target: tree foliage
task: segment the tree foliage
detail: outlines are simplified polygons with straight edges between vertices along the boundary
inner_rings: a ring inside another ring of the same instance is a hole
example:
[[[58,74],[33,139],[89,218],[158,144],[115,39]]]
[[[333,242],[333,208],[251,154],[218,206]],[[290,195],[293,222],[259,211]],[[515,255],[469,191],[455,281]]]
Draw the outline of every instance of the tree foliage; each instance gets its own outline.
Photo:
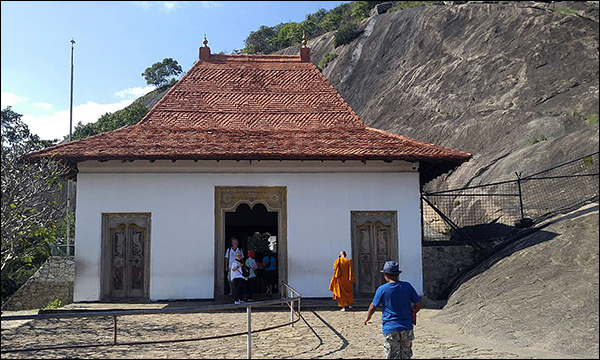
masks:
[[[293,22],[281,23],[272,27],[263,25],[256,31],[252,31],[245,41],[245,48],[241,50],[242,53],[255,54],[270,54],[288,47],[300,44],[302,40],[302,32],[304,31],[307,39],[313,38],[321,35],[327,32],[343,29],[344,33],[340,34],[340,38],[349,35],[348,29],[356,29],[355,25],[360,21],[368,17],[371,9],[383,1],[354,1],[354,2],[342,4],[328,11],[324,9],[320,9],[314,13],[306,15],[305,20],[300,23]]]
[[[171,58],[165,58],[162,62],[158,62],[154,63],[151,67],[146,68],[142,76],[146,79],[147,84],[156,86],[158,88],[168,84],[172,80],[178,76],[182,73],[182,69],[176,60],[174,60]]]
[[[82,122],[78,122],[73,132],[72,139],[77,140],[109,131],[115,130],[122,127],[137,124],[148,112],[147,108],[143,103],[137,102],[119,111],[112,113],[107,113],[103,115],[94,123],[83,124]]]
[[[63,182],[59,176],[66,173],[67,167],[59,162],[46,159],[33,163],[21,162],[21,156],[29,152],[41,149],[54,144],[54,142],[41,140],[37,135],[31,134],[27,126],[21,119],[22,115],[14,112],[10,106],[2,110],[1,118],[2,152],[1,176],[1,249],[2,295],[3,300],[18,284],[23,275],[23,270],[35,268],[45,261],[49,254],[48,244],[56,238],[56,225],[65,219],[66,207],[61,197]]]

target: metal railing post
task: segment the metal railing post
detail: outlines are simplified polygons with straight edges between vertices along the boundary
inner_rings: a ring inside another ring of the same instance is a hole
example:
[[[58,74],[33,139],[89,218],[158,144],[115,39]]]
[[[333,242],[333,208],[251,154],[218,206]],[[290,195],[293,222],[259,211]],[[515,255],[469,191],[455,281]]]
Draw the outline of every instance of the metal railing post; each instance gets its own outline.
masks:
[[[251,333],[252,335],[251,326],[251,306],[247,306],[247,325],[248,329],[247,338],[247,358],[251,360],[252,346]]]
[[[115,314],[114,319],[114,329],[113,344],[116,345],[117,343],[117,317]]]

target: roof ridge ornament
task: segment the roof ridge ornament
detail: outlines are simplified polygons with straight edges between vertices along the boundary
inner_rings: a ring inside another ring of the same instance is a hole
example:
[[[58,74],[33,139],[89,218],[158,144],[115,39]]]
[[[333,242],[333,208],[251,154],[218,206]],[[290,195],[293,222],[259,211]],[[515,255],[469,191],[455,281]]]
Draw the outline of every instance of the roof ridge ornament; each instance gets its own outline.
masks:
[[[303,30],[302,35],[302,48],[306,48],[305,30]]]
[[[199,48],[199,59],[203,61],[209,61],[211,56],[211,52],[209,47],[208,46],[208,41],[206,38],[206,33],[204,36],[203,44],[204,45]]]

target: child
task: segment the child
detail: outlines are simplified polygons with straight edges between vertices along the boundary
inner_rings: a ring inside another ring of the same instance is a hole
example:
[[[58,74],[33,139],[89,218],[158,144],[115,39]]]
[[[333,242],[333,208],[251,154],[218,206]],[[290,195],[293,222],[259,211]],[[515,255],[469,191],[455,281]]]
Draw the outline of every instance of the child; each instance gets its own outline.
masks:
[[[244,264],[243,259],[243,255],[240,253],[236,253],[234,262],[233,263],[230,272],[232,282],[234,302],[236,304],[244,304],[243,297],[245,292],[246,280],[242,273],[241,269]]]
[[[248,257],[245,264],[250,270],[250,274],[247,280],[246,287],[247,297],[247,301],[253,301],[253,293],[255,289],[257,278],[255,271],[259,267],[255,259],[255,254],[254,250],[248,250]]]

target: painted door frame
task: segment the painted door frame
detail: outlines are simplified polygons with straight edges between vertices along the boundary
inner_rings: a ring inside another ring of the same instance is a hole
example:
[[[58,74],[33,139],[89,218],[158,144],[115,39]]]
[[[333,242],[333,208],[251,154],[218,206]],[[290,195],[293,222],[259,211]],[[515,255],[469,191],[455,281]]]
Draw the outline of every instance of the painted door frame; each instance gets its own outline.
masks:
[[[288,273],[287,240],[287,187],[283,186],[215,186],[215,235],[214,298],[225,296],[224,281],[225,276],[224,265],[225,245],[226,241],[225,236],[225,229],[226,225],[225,216],[225,212],[234,212],[240,204],[245,204],[249,205],[251,209],[257,204],[261,204],[265,206],[269,212],[277,212],[278,230],[277,242],[278,276],[279,282],[283,281],[287,282]],[[281,292],[281,286],[277,287]]]

